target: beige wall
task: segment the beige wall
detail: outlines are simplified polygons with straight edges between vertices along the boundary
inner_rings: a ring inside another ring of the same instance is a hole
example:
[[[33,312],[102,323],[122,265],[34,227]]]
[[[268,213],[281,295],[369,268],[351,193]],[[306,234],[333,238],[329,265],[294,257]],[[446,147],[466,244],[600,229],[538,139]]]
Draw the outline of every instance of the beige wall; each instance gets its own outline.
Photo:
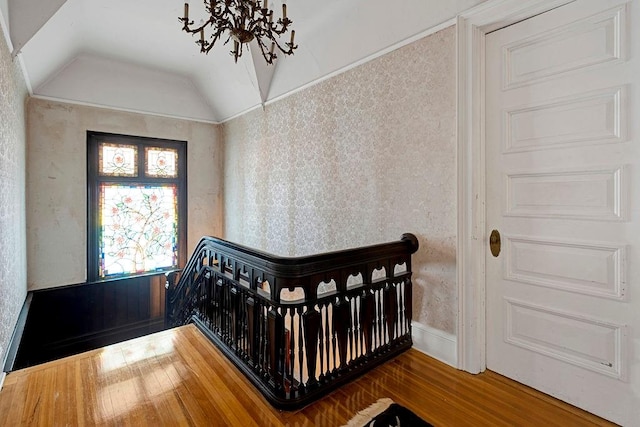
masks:
[[[27,191],[28,285],[30,290],[83,282],[87,278],[86,269],[87,214],[86,207],[86,130],[187,141],[188,195],[188,248],[190,253],[202,235],[222,235],[222,187],[223,153],[219,126],[197,122],[124,112],[36,99],[31,99],[28,104]]]
[[[450,333],[456,332],[456,254],[455,29],[451,27],[286,98],[267,107],[265,111],[257,110],[226,123],[223,128],[225,147],[225,235],[230,240],[281,255],[296,256],[399,239],[404,231],[418,235],[422,247],[414,258],[414,315],[417,321]]]
[[[27,292],[26,275],[25,192],[25,103],[27,96],[27,89],[17,61],[13,62],[1,29],[0,30],[0,364],[4,361],[8,345]]]

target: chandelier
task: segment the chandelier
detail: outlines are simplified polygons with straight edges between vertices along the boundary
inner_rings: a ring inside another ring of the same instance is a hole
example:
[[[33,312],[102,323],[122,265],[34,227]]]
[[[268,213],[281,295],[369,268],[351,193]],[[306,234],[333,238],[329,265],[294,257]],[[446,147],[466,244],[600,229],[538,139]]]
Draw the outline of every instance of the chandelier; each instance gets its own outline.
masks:
[[[243,46],[255,39],[267,63],[271,65],[277,57],[275,48],[287,55],[291,55],[298,46],[294,44],[295,30],[291,31],[290,41],[282,45],[278,40],[287,30],[292,21],[287,17],[287,4],[282,4],[282,17],[274,21],[274,11],[268,8],[268,0],[203,0],[205,9],[210,16],[207,21],[201,19],[199,27],[193,26],[194,22],[189,20],[189,2],[184,3],[184,17],[177,18],[184,24],[182,30],[192,34],[199,34],[200,38],[196,42],[200,47],[200,51],[207,54],[218,40],[226,38],[223,44],[226,45],[232,38],[235,44],[231,53],[236,62],[243,52]],[[210,35],[204,34],[209,26]]]

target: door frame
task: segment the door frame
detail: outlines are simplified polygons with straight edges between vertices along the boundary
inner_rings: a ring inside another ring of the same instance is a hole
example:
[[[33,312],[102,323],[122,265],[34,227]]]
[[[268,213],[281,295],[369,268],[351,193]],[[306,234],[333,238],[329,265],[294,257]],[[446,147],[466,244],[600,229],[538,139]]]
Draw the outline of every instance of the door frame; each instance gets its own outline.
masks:
[[[457,281],[458,303],[457,342],[457,368],[474,374],[486,370],[486,320],[485,316],[486,288],[485,256],[487,249],[486,223],[485,160],[485,74],[485,36],[490,32],[577,0],[490,0],[459,15],[457,19],[457,202]]]

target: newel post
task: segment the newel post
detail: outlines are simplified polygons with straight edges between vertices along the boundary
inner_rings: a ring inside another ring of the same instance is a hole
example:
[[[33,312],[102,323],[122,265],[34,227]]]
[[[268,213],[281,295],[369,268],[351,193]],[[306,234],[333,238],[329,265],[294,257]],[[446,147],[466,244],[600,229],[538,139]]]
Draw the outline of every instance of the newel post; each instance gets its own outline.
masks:
[[[175,322],[175,317],[172,309],[173,305],[174,293],[177,281],[178,271],[170,271],[165,274],[165,305],[164,314],[165,328],[169,328],[174,326]]]

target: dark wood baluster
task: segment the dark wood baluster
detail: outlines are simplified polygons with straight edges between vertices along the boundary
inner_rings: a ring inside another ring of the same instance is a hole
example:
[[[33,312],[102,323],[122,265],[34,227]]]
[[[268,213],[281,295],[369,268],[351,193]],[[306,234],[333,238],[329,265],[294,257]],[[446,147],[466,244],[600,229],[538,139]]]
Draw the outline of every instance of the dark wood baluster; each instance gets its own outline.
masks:
[[[231,331],[231,326],[230,322],[231,318],[230,314],[231,310],[230,297],[230,292],[231,286],[228,281],[225,281],[225,285],[223,289],[223,302],[224,300],[222,315],[222,325],[223,323],[222,336],[226,343],[230,343]]]
[[[215,281],[215,276],[210,276],[206,281],[203,287],[205,291],[206,298],[204,316],[206,320],[205,323],[209,329],[212,329],[213,305],[213,288]]]
[[[397,299],[397,294],[395,286],[391,284],[384,292],[385,302],[384,300],[385,316],[388,336],[389,338],[389,343],[395,339],[396,327],[397,312],[398,308]]]
[[[232,340],[231,344],[234,349],[238,352],[240,345],[239,341],[240,337],[239,332],[239,297],[237,288],[235,286],[230,288],[229,293],[230,291],[231,319],[231,336]]]
[[[231,292],[234,286],[231,282],[227,282],[224,290],[225,294],[225,310],[224,314],[225,322],[225,337],[230,346],[232,346],[233,340],[233,318],[232,314],[233,306],[232,296]]]
[[[218,280],[212,283],[211,285],[213,297],[213,315],[211,319],[211,330],[215,331],[216,333],[220,331],[220,307],[222,296],[221,289],[222,291],[222,279],[218,279]]]
[[[268,338],[267,321],[266,312],[267,308],[262,300],[260,303],[259,317],[260,315],[260,341],[261,339],[260,354],[261,359],[260,362],[260,366],[262,371],[268,370]]]
[[[256,300],[256,339],[256,368],[262,373],[262,359],[263,355],[262,346],[263,339],[262,328],[262,304],[260,300]]]
[[[375,309],[375,294],[368,291],[365,291],[361,299],[360,316],[360,326],[363,331],[365,349],[364,347],[363,355],[369,355],[371,352],[372,344],[374,339]]]
[[[372,331],[371,335],[370,344],[365,351],[365,355],[373,351],[371,345],[375,349],[377,338],[377,314],[376,316],[377,301],[376,290],[374,289],[370,297],[372,301],[370,303],[372,307],[370,312],[371,320],[372,326],[371,324]]]
[[[196,315],[201,319],[202,317],[199,312],[200,308],[199,304],[200,296],[202,289],[204,285],[201,280],[196,286],[189,295],[189,303],[191,314]]]
[[[245,361],[249,352],[248,348],[247,317],[247,304],[248,294],[246,291],[242,290],[240,294],[241,296],[239,303],[240,312],[239,313],[239,322],[240,320],[239,332],[241,335],[241,347]]]
[[[307,384],[310,385],[317,383],[316,372],[316,364],[318,347],[318,343],[321,320],[321,314],[314,308],[310,308],[303,314],[304,332],[305,346],[308,377],[309,377]]]
[[[201,299],[199,303],[199,307],[198,311],[199,317],[206,325],[210,325],[210,321],[208,313],[210,312],[209,302],[208,298],[210,298],[213,279],[205,275],[199,287],[199,293]]]
[[[226,324],[226,290],[227,286],[226,284],[227,280],[223,280],[221,287],[219,290],[219,295],[220,297],[218,314],[219,320],[219,327],[218,334],[226,343],[226,332],[225,328]]]
[[[303,344],[303,307],[299,306],[297,309],[298,321],[298,359],[300,384],[302,385],[304,382],[303,371],[304,349],[305,344]]]
[[[335,336],[337,336],[340,364],[339,368],[343,370],[346,366],[347,350],[348,337],[350,333],[353,334],[353,328],[351,324],[351,319],[350,312],[351,304],[348,300],[339,298],[336,304],[333,308],[333,314],[334,344],[334,367],[335,365]]]
[[[378,337],[378,341],[375,347],[376,350],[380,349],[384,344],[386,340],[385,337],[385,318],[383,304],[383,288],[379,288],[376,293],[377,295],[377,317]]]
[[[360,322],[360,313],[362,313],[362,306],[360,305],[363,299],[359,296],[355,296],[352,300],[349,300],[349,305],[353,304],[353,315],[349,310],[349,320],[350,326],[353,330],[353,340],[355,341],[354,345],[356,349],[355,353],[351,354],[351,361],[356,359],[364,354],[364,342],[362,325]]]
[[[333,325],[332,336],[332,340],[331,345],[332,349],[332,353],[331,357],[333,369],[332,372],[335,373],[339,367],[339,364],[337,358],[337,334],[335,324]]]
[[[378,324],[377,320],[378,316],[377,311],[377,290],[375,289],[371,292],[373,293],[372,300],[372,308],[371,312],[372,326],[372,331],[373,331],[371,339],[371,344],[373,345],[373,349],[375,349],[377,340],[378,332]],[[366,350],[369,352],[373,351],[370,347]]]
[[[407,313],[404,308],[406,302],[404,298],[404,281],[400,281],[398,284],[398,302],[400,305],[400,309],[402,312],[402,318],[401,316],[402,321],[401,325],[400,334],[404,336],[407,334]]]
[[[236,352],[244,359],[246,355],[245,342],[244,343],[245,335],[245,321],[246,317],[245,312],[246,295],[245,290],[239,287],[234,289],[237,294],[237,298],[236,305],[237,309],[236,320],[237,318],[236,331],[237,335],[236,342]]]
[[[255,367],[258,363],[258,359],[257,350],[258,348],[256,331],[257,327],[257,311],[258,307],[253,297],[248,297],[246,303],[247,324],[248,342],[248,350],[250,359]]]
[[[354,360],[356,358],[357,346],[357,331],[358,325],[356,313],[356,307],[358,304],[358,299],[356,296],[351,302],[347,308],[350,314],[349,316],[351,321],[349,346],[350,352],[350,360]]]
[[[244,345],[245,351],[249,359],[252,360],[253,356],[252,352],[253,348],[252,340],[255,336],[255,333],[252,337],[249,332],[250,328],[254,328],[248,319],[256,317],[253,314],[250,316],[249,312],[253,310],[253,307],[249,305],[249,300],[252,300],[253,294],[247,293],[244,297],[244,306],[243,310],[244,316],[244,323],[245,321],[244,330],[245,340]]]
[[[202,281],[195,290],[194,294],[194,298],[195,300],[193,304],[194,310],[194,314],[196,314],[198,318],[202,319],[202,316],[200,312],[200,306],[202,298],[201,296],[202,290]]]
[[[206,288],[207,280],[205,276],[202,281],[198,289],[197,295],[197,314],[199,319],[203,321],[207,320],[205,319],[206,308]]]
[[[403,325],[404,313],[402,301],[403,299],[403,291],[401,281],[394,284],[396,291],[397,316],[396,323],[396,337],[399,338],[404,334],[403,329]]]
[[[231,295],[232,285],[227,281],[224,291],[225,299],[225,310],[223,314],[224,318],[225,326],[225,335],[226,340],[230,345],[233,338],[232,309],[232,304]]]
[[[207,312],[208,312],[205,300],[209,291],[210,284],[208,279],[205,277],[201,277],[201,282],[196,291],[198,302],[196,306],[198,313],[198,318],[203,321],[205,325],[209,325],[209,322],[207,318]]]
[[[294,318],[296,313],[294,308],[290,307],[288,311],[290,317],[289,334],[289,339],[288,354],[286,355],[288,362],[288,367],[287,372],[288,372],[291,384],[290,383],[290,388],[292,392],[297,389],[296,382],[294,376],[295,362],[294,358],[295,350],[295,337]]]
[[[222,321],[222,297],[223,281],[224,280],[220,279],[216,281],[216,285],[214,288],[215,320],[215,324],[214,329],[219,333],[221,329]]]
[[[200,284],[198,284],[196,288],[195,288],[190,296],[190,306],[192,314],[193,314],[197,315],[198,307],[199,309],[198,302],[198,297],[200,293]]]
[[[225,290],[227,309],[225,312],[226,332],[225,334],[230,347],[233,346],[234,337],[233,312],[233,301],[234,303],[232,292],[235,286],[232,282],[228,282]]]
[[[404,286],[402,281],[398,282],[396,287],[398,294],[398,309],[399,317],[397,321],[398,327],[398,339],[405,334],[405,322],[404,299]]]
[[[337,353],[337,329],[341,327],[340,325],[336,326],[334,319],[335,314],[335,303],[337,302],[337,298],[332,305],[331,303],[332,311],[332,328],[331,335],[332,343],[331,341],[332,353],[332,364],[333,368],[332,372],[336,373],[334,372],[339,368],[336,357]],[[343,324],[342,327],[346,327]]]
[[[330,356],[331,347],[330,338],[332,334],[331,330],[334,326],[329,319],[330,317],[329,312],[332,307],[328,301],[325,305],[325,346],[326,350],[325,354],[327,365],[325,373],[328,374],[332,371],[332,366],[335,367],[335,351],[334,354],[333,361],[331,361]]]
[[[318,307],[320,315],[320,319],[318,335],[319,339],[319,362],[320,360],[319,367],[320,371],[318,379],[322,382],[324,378],[324,374],[325,370],[324,365],[324,334],[323,327],[325,326],[324,321],[324,316],[323,312],[324,307],[322,305]]]
[[[362,324],[360,319],[362,308],[362,297],[361,295],[356,298],[356,305],[354,310],[351,316],[354,323],[355,333],[356,338],[355,342],[356,348],[352,358],[354,360],[362,355],[364,347],[364,340]]]
[[[411,329],[412,311],[412,286],[411,279],[407,278],[404,283],[405,289],[405,305],[404,305],[406,316],[407,328],[407,332],[409,336]]]
[[[284,327],[284,319],[281,313],[273,306],[269,309],[267,317],[268,321],[269,363],[269,373],[273,382],[273,386],[277,389],[281,388],[283,384],[283,379],[282,374],[284,366],[284,353],[283,349]]]
[[[210,284],[211,302],[211,316],[209,316],[209,326],[210,330],[217,332],[217,321],[219,306],[219,286],[220,278],[216,281],[212,281]]]

